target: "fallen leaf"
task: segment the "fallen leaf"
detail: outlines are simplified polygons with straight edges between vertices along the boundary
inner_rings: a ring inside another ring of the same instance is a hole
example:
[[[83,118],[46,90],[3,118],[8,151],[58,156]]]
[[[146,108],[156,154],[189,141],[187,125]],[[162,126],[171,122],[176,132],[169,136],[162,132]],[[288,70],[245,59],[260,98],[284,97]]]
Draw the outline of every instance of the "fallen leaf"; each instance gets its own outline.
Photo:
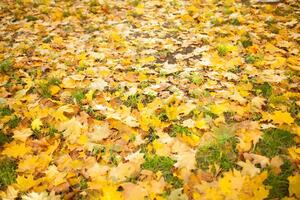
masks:
[[[32,129],[35,130],[40,130],[41,126],[43,126],[43,125],[42,121],[38,118],[37,118],[33,120],[31,124]]]

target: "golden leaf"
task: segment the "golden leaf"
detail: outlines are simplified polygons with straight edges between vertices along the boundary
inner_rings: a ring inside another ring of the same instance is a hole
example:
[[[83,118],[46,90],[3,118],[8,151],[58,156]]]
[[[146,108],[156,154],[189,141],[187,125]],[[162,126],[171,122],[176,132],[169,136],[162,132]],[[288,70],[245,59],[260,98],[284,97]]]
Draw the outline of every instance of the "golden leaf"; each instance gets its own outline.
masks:
[[[299,174],[292,176],[288,177],[289,183],[289,192],[290,196],[291,196],[295,195],[299,200],[300,196],[300,175]]]
[[[33,120],[31,124],[32,129],[35,130],[40,130],[40,129],[43,124],[41,120],[39,119],[41,118],[37,118]]]
[[[16,184],[17,188],[21,191],[27,191],[31,188],[39,184],[40,182],[40,180],[34,180],[33,176],[31,175],[27,175],[29,176],[18,176],[16,180],[17,183]]]
[[[285,123],[289,125],[293,123],[294,121],[294,120],[290,114],[290,113],[287,112],[275,111],[271,117],[271,118],[273,121],[273,122],[278,124],[281,125]]]
[[[17,144],[19,143],[13,142],[11,143],[10,143],[6,145],[5,144],[5,148],[2,152],[2,155],[5,155],[10,156],[16,158],[21,157],[25,155],[31,151],[31,147],[26,146],[25,143]]]

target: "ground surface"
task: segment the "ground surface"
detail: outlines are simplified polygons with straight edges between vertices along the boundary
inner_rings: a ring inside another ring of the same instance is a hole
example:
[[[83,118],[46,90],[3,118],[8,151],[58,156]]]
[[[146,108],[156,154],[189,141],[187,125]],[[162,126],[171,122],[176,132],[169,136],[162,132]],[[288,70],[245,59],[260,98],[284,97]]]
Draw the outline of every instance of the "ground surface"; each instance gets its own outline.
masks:
[[[155,1],[104,1],[69,1],[25,0],[9,1],[5,0],[0,3],[0,152],[0,194],[2,199],[123,199],[172,199],[281,199],[300,199],[300,149],[299,38],[299,2],[290,0],[277,4],[252,3],[248,1],[219,1],[207,0],[183,1],[177,0]]]

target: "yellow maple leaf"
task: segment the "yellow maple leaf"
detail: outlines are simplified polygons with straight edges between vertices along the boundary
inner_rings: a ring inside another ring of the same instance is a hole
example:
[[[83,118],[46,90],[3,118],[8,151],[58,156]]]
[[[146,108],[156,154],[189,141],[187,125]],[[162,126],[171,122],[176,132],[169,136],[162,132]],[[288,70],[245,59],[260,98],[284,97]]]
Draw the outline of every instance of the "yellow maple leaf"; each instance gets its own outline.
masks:
[[[40,180],[34,180],[33,176],[31,175],[27,175],[29,176],[18,176],[16,180],[17,183],[16,184],[17,188],[21,191],[25,191],[24,192],[37,185],[40,183]]]
[[[102,189],[103,193],[103,197],[102,195],[101,200],[122,200],[124,199],[121,193],[117,191],[117,187],[113,186],[106,186]]]
[[[118,43],[123,41],[123,39],[121,35],[117,32],[116,31],[112,31],[110,35],[110,39],[114,42]]]
[[[267,177],[268,176],[266,171],[265,171],[260,174],[254,177],[246,176],[246,178],[243,187],[242,192],[239,197],[238,199],[246,200],[249,199],[262,200],[266,198],[268,196],[269,192],[267,188],[263,183],[264,181]]]
[[[56,85],[51,85],[49,88],[51,95],[55,95],[56,94],[60,91],[60,87]]]
[[[151,62],[155,61],[155,57],[153,56],[149,56],[144,58],[139,59],[139,62],[144,65],[147,64],[151,63]]]
[[[289,192],[290,196],[296,195],[295,196],[298,198],[296,199],[300,199],[300,176],[298,173],[297,175],[288,177],[289,183]]]
[[[285,123],[289,125],[294,122],[294,120],[290,114],[290,113],[287,112],[275,111],[271,117],[271,118],[273,121],[273,122],[278,124],[281,125]]]
[[[44,173],[46,173],[45,180],[46,180],[50,183],[55,186],[57,186],[65,182],[66,182],[66,177],[67,173],[66,172],[62,172],[58,171],[57,167],[54,165],[50,165],[52,166],[49,166],[47,171]]]
[[[13,142],[7,145],[5,145],[5,149],[2,152],[3,156],[4,155],[10,156],[16,158],[21,157],[30,152],[31,151],[31,147],[26,146],[25,143],[18,144],[15,142]]]
[[[217,115],[219,115],[228,110],[228,106],[225,104],[217,104],[215,105],[211,105],[210,108],[211,112]]]
[[[18,193],[19,193],[17,189],[12,186],[8,186],[6,190],[6,192],[1,191],[0,194],[1,199],[5,200],[9,200],[16,199],[18,197]]]
[[[83,126],[82,125],[80,121],[74,117],[72,119],[62,123],[59,126],[59,131],[64,131],[64,133],[63,133],[66,140],[72,143],[78,142],[77,141],[81,135]]]
[[[258,168],[248,160],[245,161],[247,162],[240,161],[236,163],[243,168],[242,170],[242,174],[247,175],[251,175],[249,176],[253,177],[260,172],[260,169]]]
[[[25,142],[28,137],[32,135],[32,130],[29,128],[24,128],[26,129],[16,130],[12,133],[14,134],[13,137],[15,139],[19,140],[23,142]]]
[[[40,129],[43,124],[41,120],[39,119],[41,118],[37,118],[33,120],[31,124],[32,129],[35,130],[40,130]]]
[[[287,61],[289,64],[288,66],[292,69],[298,71],[300,71],[300,65],[299,67],[300,58],[297,56],[290,56],[287,60]]]
[[[199,120],[195,121],[195,127],[196,127],[200,129],[204,129],[208,128],[206,121],[203,119],[197,119]]]
[[[52,114],[56,120],[63,121],[69,120],[68,119],[64,114],[64,112],[68,113],[72,113],[74,110],[72,106],[73,105],[68,104],[60,107]]]
[[[180,135],[181,140],[185,142],[194,147],[198,145],[200,141],[200,137],[194,134],[190,135],[185,135],[185,134],[181,136]]]
[[[65,88],[75,88],[76,86],[76,81],[73,79],[69,77],[67,77],[63,79],[62,82],[62,86]]]
[[[91,89],[93,90],[89,90],[85,95],[87,100],[90,102],[93,100],[93,96],[95,92],[95,90]]]
[[[16,171],[20,172],[24,172],[30,170],[34,170],[37,166],[38,164],[37,160],[38,162],[38,156],[36,156],[28,155],[28,156],[21,160],[18,165],[18,170]]]
[[[299,160],[300,160],[300,148],[292,147],[288,149],[288,151],[292,159],[296,161]]]
[[[271,68],[278,68],[282,67],[286,65],[286,58],[280,57],[276,57],[275,61],[273,63],[272,61]]]
[[[177,119],[177,118],[179,114],[179,112],[176,106],[166,106],[165,111],[166,111],[166,115],[167,115],[169,120],[173,120]]]
[[[233,172],[229,172],[225,173],[223,178],[220,179],[218,185],[222,193],[226,195],[230,195],[230,197],[232,197],[236,198],[243,185],[244,181],[245,178],[243,177],[239,171],[235,170]]]
[[[46,155],[48,154],[44,152],[40,154],[36,156],[37,155],[31,156],[33,155],[29,155],[24,158],[19,162],[17,171],[20,172],[34,173],[35,170],[42,170],[47,168],[52,159],[52,157],[48,155]]]

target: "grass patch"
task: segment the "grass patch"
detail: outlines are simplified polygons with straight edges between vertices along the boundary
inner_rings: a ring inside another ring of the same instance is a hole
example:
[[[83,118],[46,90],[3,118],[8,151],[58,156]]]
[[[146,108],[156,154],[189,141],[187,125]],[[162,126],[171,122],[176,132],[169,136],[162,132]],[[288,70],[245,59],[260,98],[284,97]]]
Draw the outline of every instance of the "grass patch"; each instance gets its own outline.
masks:
[[[2,118],[2,117],[11,115],[13,112],[14,111],[7,106],[4,107],[1,107],[0,110],[0,118]]]
[[[254,112],[256,113],[253,113],[252,118],[253,121],[260,121],[258,120],[262,119],[262,114],[258,112]]]
[[[7,59],[0,62],[0,73],[6,73],[10,71],[11,71],[12,67],[12,61],[9,59]]]
[[[0,160],[0,189],[1,189],[13,183],[15,183],[17,174],[16,173],[16,169],[17,167],[16,162],[8,158],[5,158]]]
[[[202,76],[198,75],[200,74],[193,73],[190,78],[189,78],[192,83],[196,85],[201,85],[203,82],[204,81]]]
[[[159,138],[159,136],[155,134],[156,132],[154,128],[152,127],[151,126],[148,132],[148,135],[145,137],[147,138],[149,143],[154,141],[154,140]]]
[[[227,111],[229,112],[223,112],[224,118],[225,118],[225,122],[228,124],[235,122],[234,116],[235,114],[235,112],[231,112]]]
[[[259,84],[255,86],[255,93],[258,94],[262,94],[262,96],[264,96],[266,98],[270,97],[272,94],[272,90],[273,90],[271,85],[269,83],[265,82],[263,84]]]
[[[145,169],[150,170],[156,173],[156,172],[160,171],[164,173],[171,171],[172,168],[175,163],[175,161],[168,157],[155,155],[149,155],[149,154],[145,156],[145,162],[141,165],[142,169]]]
[[[52,97],[51,93],[49,89],[49,84],[47,83],[43,83],[39,84],[39,90],[38,90],[41,96],[45,98],[50,98]]]
[[[136,92],[136,94],[128,96],[127,100],[123,103],[128,107],[130,107],[136,109],[139,102],[141,102],[145,105],[152,102],[154,100],[156,96],[152,95],[138,94]]]
[[[16,128],[19,124],[21,122],[21,118],[17,117],[19,116],[14,115],[6,124],[9,128]]]
[[[253,45],[253,43],[250,38],[245,38],[241,40],[241,43],[244,48],[247,48]]]
[[[39,94],[45,98],[51,98],[52,96],[50,89],[50,86],[53,85],[57,85],[61,84],[61,80],[57,78],[53,77],[52,77],[47,80],[45,80],[39,84],[38,92],[41,93]]]
[[[288,110],[290,114],[294,117],[298,116],[298,115],[300,112],[300,106],[297,105],[296,100],[294,101],[292,101],[290,105]]]
[[[221,56],[225,56],[229,51],[229,47],[225,45],[218,45],[217,47],[218,55]]]
[[[57,85],[61,84],[61,80],[59,78],[51,77],[48,81],[48,85]]]
[[[177,177],[172,174],[172,168],[176,161],[175,161],[170,158],[165,156],[161,156],[155,155],[146,154],[145,157],[145,161],[141,166],[142,169],[146,169],[152,171],[156,173],[156,172],[161,171],[166,182],[167,182],[173,186],[175,188],[179,188],[183,186],[183,182]]]
[[[136,108],[137,108],[137,104],[139,103],[140,99],[140,95],[138,94],[133,94],[135,95],[130,95],[124,103],[127,107]]]
[[[254,64],[257,60],[258,58],[255,56],[251,54],[247,54],[249,55],[246,55],[245,60],[246,63],[250,64]]]
[[[6,143],[11,141],[11,137],[10,137],[3,133],[5,132],[1,131],[0,132],[0,146],[4,145]]]
[[[80,104],[81,104],[81,102],[85,97],[84,91],[81,89],[76,89],[78,90],[73,91],[71,95],[74,102]]]
[[[279,174],[275,174],[274,172],[270,171],[268,176],[267,178],[264,182],[265,185],[271,186],[271,187],[268,198],[266,199],[281,199],[285,196],[288,196],[289,192],[288,190],[289,186],[289,184],[288,177],[292,175],[293,168],[291,163],[289,160],[285,160],[283,165],[281,167],[281,173]]]
[[[209,118],[215,119],[219,117],[217,114],[215,114],[212,112],[208,110],[204,110],[203,112],[205,117],[211,117]]]
[[[52,42],[52,41],[54,37],[52,36],[46,36],[43,40],[42,39],[43,43],[48,43]]]
[[[262,138],[257,144],[255,150],[257,153],[261,153],[261,154],[270,158],[275,156],[277,155],[284,154],[286,153],[286,149],[294,145],[295,145],[294,137],[293,134],[288,131],[283,130],[274,128],[273,128],[266,130],[262,137]]]
[[[237,157],[236,148],[237,140],[235,136],[227,134],[221,134],[216,137],[212,142],[199,148],[196,154],[196,159],[198,167],[204,170],[208,170],[210,166],[212,166],[214,171],[215,170],[213,165],[215,164],[219,165],[222,169],[226,171],[231,169],[234,168]]]
[[[79,183],[79,188],[82,190],[89,188],[88,187],[87,181],[89,181],[85,178],[81,178],[80,182]]]
[[[177,124],[173,124],[175,125],[172,125],[171,129],[169,133],[169,134],[171,137],[175,137],[179,134],[180,135],[191,135],[191,133],[188,128]]]
[[[25,16],[25,18],[27,21],[27,22],[31,21],[35,21],[39,19],[35,16],[29,15],[27,16]]]
[[[166,110],[162,110],[159,114],[159,116],[158,116],[160,120],[164,122],[169,121],[169,119],[167,115]]]
[[[99,112],[94,111],[92,107],[90,106],[87,107],[81,106],[81,109],[86,112],[86,113],[92,117],[97,120],[101,120],[99,121],[106,119],[106,116],[103,114]]]
[[[234,18],[230,20],[230,24],[237,26],[241,25],[240,21],[236,18]]]
[[[58,134],[58,130],[54,127],[50,126],[49,129],[48,134],[50,137],[54,137],[57,132]]]

